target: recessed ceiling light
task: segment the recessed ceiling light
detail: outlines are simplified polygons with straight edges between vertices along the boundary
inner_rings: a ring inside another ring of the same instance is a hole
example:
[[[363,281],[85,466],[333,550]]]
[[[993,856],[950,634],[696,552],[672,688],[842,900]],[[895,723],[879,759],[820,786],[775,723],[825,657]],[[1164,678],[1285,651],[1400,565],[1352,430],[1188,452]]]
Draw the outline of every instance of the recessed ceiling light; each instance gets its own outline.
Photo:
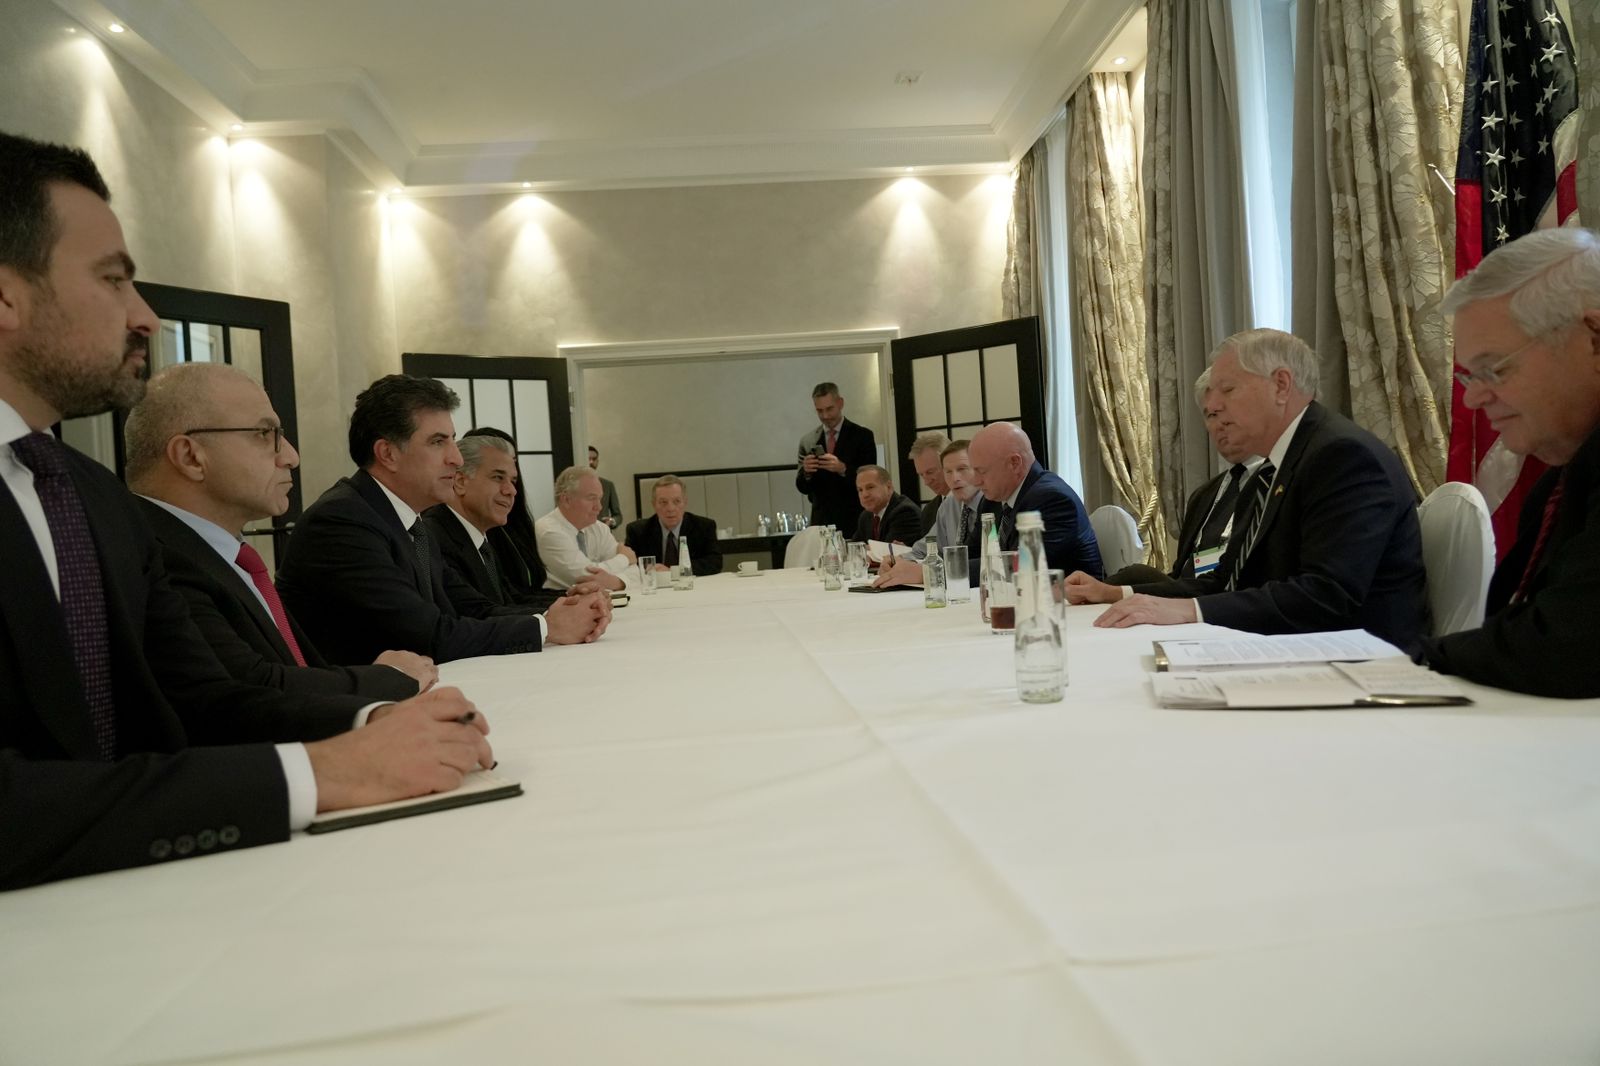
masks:
[[[403,193],[403,188],[395,187],[387,191],[386,196],[391,198],[400,197]]]
[[[111,33],[118,34],[125,32],[125,27],[121,24],[117,22],[113,22],[108,25],[108,28]]]
[[[905,173],[914,173],[915,168],[911,166],[904,167]]]
[[[236,132],[244,130],[245,126],[241,123],[235,122],[229,125],[230,130]]]
[[[1118,56],[1113,59],[1113,64],[1118,66],[1125,65],[1128,61],[1127,56]]]
[[[523,181],[520,186],[524,189],[531,189],[532,185],[531,181]]]
[[[76,27],[66,27],[65,32],[70,35],[78,33]]]

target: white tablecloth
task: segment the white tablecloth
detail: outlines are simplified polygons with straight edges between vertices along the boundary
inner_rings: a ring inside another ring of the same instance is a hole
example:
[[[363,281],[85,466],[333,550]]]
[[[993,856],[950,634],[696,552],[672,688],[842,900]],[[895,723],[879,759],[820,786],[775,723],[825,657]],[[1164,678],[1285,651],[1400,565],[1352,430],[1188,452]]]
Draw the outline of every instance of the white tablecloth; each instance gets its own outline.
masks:
[[[448,665],[443,672],[489,715],[501,772],[523,780],[526,797],[253,850],[0,894],[0,1063],[433,1063],[454,1061],[729,1064],[1472,1064],[1600,1062],[1600,701],[1556,702],[1475,689],[1475,708],[1336,712],[1199,712],[1156,709],[1145,681],[1151,639],[1192,630],[1092,630],[1096,608],[1072,609],[1068,700],[1029,708],[1014,698],[1010,641],[981,629],[974,603],[928,612],[917,594],[827,594],[807,573],[701,579],[695,591],[636,596],[598,645]]]

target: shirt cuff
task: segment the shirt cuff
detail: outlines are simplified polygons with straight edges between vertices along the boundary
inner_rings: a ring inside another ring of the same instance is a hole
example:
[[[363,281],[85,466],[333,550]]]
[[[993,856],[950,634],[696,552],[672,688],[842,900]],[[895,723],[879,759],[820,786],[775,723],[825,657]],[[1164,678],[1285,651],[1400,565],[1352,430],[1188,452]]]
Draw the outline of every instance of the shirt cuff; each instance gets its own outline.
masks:
[[[385,706],[397,701],[376,701],[359,709],[355,717],[352,728],[357,729],[364,727],[368,722],[372,713],[379,707]]]
[[[1194,606],[1197,622],[1204,622],[1203,612],[1198,597],[1192,600]]]
[[[1121,599],[1125,599],[1134,594],[1132,586],[1127,585],[1119,586],[1121,593]]]
[[[541,634],[541,638],[540,642],[542,648],[548,641],[548,624],[546,619],[542,613],[537,613],[533,615],[539,626]]]
[[[316,781],[309,757],[303,744],[275,744],[283,770],[288,792],[289,828],[291,832],[305,829],[316,815],[318,798]]]

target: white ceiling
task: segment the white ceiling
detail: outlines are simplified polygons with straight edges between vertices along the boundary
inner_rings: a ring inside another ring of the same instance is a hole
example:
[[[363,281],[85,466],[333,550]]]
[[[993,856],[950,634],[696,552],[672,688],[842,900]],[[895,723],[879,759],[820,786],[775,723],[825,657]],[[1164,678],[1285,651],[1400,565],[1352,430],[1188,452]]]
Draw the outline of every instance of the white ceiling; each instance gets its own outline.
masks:
[[[1027,149],[1080,78],[1102,57],[1126,53],[1131,68],[1143,59],[1143,15],[1137,0],[449,0],[56,0],[69,12],[223,131],[238,121],[248,133],[328,131],[378,180],[425,192],[465,191],[531,182],[538,187],[597,187],[854,176],[916,168],[944,173],[1003,169]],[[129,32],[108,33],[114,19]]]

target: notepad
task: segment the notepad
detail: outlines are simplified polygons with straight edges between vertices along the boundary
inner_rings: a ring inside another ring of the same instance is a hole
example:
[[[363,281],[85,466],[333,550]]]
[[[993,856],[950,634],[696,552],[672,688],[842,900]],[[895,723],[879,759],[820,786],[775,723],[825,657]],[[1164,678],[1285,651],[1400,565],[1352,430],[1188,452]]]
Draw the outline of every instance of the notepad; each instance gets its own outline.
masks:
[[[479,770],[465,776],[461,786],[455,790],[367,806],[325,812],[316,816],[305,830],[309,833],[324,833],[396,819],[519,796],[524,792],[520,783],[486,770]]]

